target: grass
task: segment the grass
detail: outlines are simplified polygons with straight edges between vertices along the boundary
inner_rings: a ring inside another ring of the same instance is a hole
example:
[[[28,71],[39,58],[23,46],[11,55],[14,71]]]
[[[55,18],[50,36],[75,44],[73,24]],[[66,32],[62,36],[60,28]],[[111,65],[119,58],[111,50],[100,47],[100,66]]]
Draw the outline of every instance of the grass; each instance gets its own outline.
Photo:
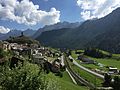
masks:
[[[97,62],[102,64],[106,66],[118,67],[116,68],[120,69],[120,54],[113,54],[112,58],[94,58],[87,56],[87,57],[92,59],[93,60],[97,61]],[[106,72],[106,68],[104,67],[102,68],[96,65],[92,64],[82,64],[77,60],[76,60],[77,56],[75,53],[75,51],[72,51],[72,55],[71,55],[77,62],[82,65],[86,67],[86,68],[93,69],[97,68],[98,69],[104,70],[104,68]],[[108,52],[100,50],[105,54],[108,54]]]
[[[85,67],[89,69],[97,69],[95,68],[99,69],[103,69],[97,65],[93,64],[84,64],[79,61],[81,60],[77,60],[75,59],[79,56],[76,54],[75,55],[75,51],[72,51],[72,55],[71,56],[80,64]]]
[[[119,57],[120,59],[120,54],[113,54],[113,57]]]
[[[97,68],[101,69],[98,65],[92,64],[84,64],[78,63],[85,67],[89,69],[97,69]]]
[[[98,69],[103,71],[107,71],[108,70],[105,66],[101,67],[97,64],[86,64],[79,61],[81,60],[76,60],[79,64],[89,69],[93,70]],[[93,60],[93,59],[92,58],[92,60]],[[98,63],[99,63],[99,62],[98,61]]]
[[[109,55],[110,53],[106,51],[102,50],[99,50],[105,55]]]
[[[63,77],[61,78],[57,76],[56,76],[53,74],[51,73],[47,75],[49,76],[47,77],[52,78],[58,81],[60,88],[60,90],[89,90],[87,87],[83,86],[79,86],[74,84],[66,71],[64,72],[63,73]]]
[[[97,86],[101,86],[101,84],[103,81],[103,80],[85,71],[81,69],[75,65],[71,62],[69,62],[69,63],[74,71],[77,73],[83,78],[89,82]]]
[[[115,58],[95,58],[87,56],[89,58],[98,62],[99,63],[103,64],[105,66],[110,66],[115,67],[119,69],[120,69],[120,60],[119,60]],[[117,58],[119,55],[116,55]]]
[[[95,58],[87,56],[85,56],[97,62],[98,63],[104,64],[103,65],[103,67],[99,67],[99,65],[95,64],[84,64],[82,63],[78,60],[76,60],[77,56],[75,53],[75,51],[72,51],[72,55],[71,56],[80,64],[85,67],[89,69],[98,69],[106,72],[107,70],[108,72],[108,68],[106,68],[106,66],[110,66],[118,68],[120,71],[120,54],[112,54],[112,57],[110,58]],[[94,77],[96,76],[91,75],[88,73],[87,73],[74,65],[72,65],[73,70],[77,72],[78,74],[79,72],[79,75],[88,81],[94,84],[95,84],[96,81],[96,85],[99,86],[102,84],[99,84],[103,82],[97,78]],[[103,54],[108,55],[109,55],[109,52],[103,51],[101,50]]]
[[[72,69],[76,72],[82,77],[89,82],[97,86],[101,86],[101,83],[104,81],[102,79],[98,78],[95,76],[83,70],[82,70],[78,67],[73,64],[74,63],[69,62],[72,67]],[[98,66],[99,65],[89,64],[81,64],[80,60],[76,60],[76,59],[78,56],[79,55],[75,54],[75,51],[72,51],[71,55],[72,54],[71,56],[80,64],[85,67],[89,69],[97,69],[95,68],[99,69],[103,69]]]
[[[75,51],[71,51],[71,55],[75,60],[78,56],[79,55],[75,54]]]
[[[109,66],[116,67],[119,69],[120,69],[120,61],[115,59],[106,59],[108,58],[103,59],[91,58],[94,60],[105,65],[105,66]]]

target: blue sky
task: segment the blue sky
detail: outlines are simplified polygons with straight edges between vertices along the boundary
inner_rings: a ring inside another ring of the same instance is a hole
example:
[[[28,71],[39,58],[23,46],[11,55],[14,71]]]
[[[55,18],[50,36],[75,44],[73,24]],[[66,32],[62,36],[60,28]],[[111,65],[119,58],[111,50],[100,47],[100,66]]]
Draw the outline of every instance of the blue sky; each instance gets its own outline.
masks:
[[[60,20],[61,22],[65,21],[72,22],[81,22],[83,19],[80,18],[80,9],[77,5],[76,0],[50,0],[46,1],[42,0],[32,0],[32,1],[35,5],[39,5],[40,10],[47,11],[49,12],[52,7],[57,8],[55,9],[60,11]],[[0,26],[4,26],[11,29],[16,29],[21,30],[21,29],[23,30],[29,28],[35,29],[35,30],[43,26],[41,23],[35,24],[37,25],[32,25],[32,26],[30,25],[20,24],[15,21],[4,20],[0,20]]]
[[[54,7],[58,10],[60,11],[61,17],[60,15],[60,20],[63,21],[74,22],[81,21],[80,14],[81,11],[79,7],[78,7],[76,2],[78,1],[76,0],[51,0],[47,1],[41,0],[32,0],[35,4],[39,4],[40,5],[40,9],[47,11],[51,10],[49,9],[53,7]]]
[[[36,30],[43,26],[48,25],[54,24],[60,22],[66,21],[71,22],[79,22],[84,21],[90,19],[97,18],[101,18],[107,15],[117,8],[120,7],[120,0],[18,0],[0,0],[0,32],[1,32],[5,33],[10,31],[10,29],[24,30],[29,28],[32,29]]]

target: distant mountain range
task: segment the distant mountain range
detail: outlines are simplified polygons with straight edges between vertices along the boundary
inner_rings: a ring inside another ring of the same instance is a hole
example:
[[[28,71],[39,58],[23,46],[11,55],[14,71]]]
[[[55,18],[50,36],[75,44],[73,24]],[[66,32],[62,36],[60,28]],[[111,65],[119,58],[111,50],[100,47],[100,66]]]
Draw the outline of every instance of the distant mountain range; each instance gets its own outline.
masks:
[[[54,30],[58,30],[64,28],[74,28],[78,27],[81,23],[77,22],[75,23],[63,22],[59,22],[59,23],[52,25],[47,25],[42,28],[39,29],[33,36],[33,38],[36,38],[41,35],[42,32]]]
[[[88,47],[94,47],[99,48],[110,51],[114,53],[119,53],[120,51],[120,49],[118,48],[120,44],[120,36],[119,38],[120,32],[120,8],[118,8],[108,15],[100,19],[90,20],[86,21],[80,25],[76,27],[72,28],[66,27],[60,28],[56,28],[52,30],[43,32],[43,33],[36,38],[38,40],[44,45],[53,47],[64,48],[78,49],[82,49]]]
[[[38,29],[37,31],[30,29],[24,30],[26,31],[16,30],[12,30],[9,32],[5,34],[0,33],[0,40],[5,40],[9,38],[11,36],[12,36],[16,37],[21,35],[21,32],[23,32],[25,36],[29,36],[35,39],[36,37],[40,36],[42,32],[49,31],[56,29],[57,30],[63,28],[73,28],[77,27],[82,23],[77,22],[75,23],[63,22],[59,22],[59,23],[52,25],[47,25],[42,28]]]
[[[21,34],[21,32],[23,32],[25,36],[31,36],[29,37],[33,36],[36,31],[31,29],[28,29],[24,31],[16,30],[12,30],[9,32],[5,34],[0,33],[0,40],[5,40],[9,38],[10,36],[15,37],[22,35]]]

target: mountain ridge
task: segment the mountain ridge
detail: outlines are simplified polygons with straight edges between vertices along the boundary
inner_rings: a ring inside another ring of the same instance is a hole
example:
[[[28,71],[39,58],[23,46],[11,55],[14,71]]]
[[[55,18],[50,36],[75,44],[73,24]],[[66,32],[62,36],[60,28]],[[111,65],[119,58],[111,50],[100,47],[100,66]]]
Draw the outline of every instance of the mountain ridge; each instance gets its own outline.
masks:
[[[44,45],[54,47],[63,48],[80,49],[86,48],[86,44],[91,41],[99,35],[100,35],[106,32],[110,32],[113,28],[113,30],[120,29],[120,19],[119,21],[120,15],[120,8],[118,8],[108,15],[102,18],[95,20],[88,20],[82,23],[79,27],[70,29],[67,29],[63,35],[58,34],[58,32],[64,32],[64,29],[58,30],[60,31],[56,30],[54,31],[55,30],[48,32],[50,31],[42,33],[41,35],[36,38],[38,40],[44,44]],[[52,31],[53,32],[55,33],[53,35]],[[55,37],[57,38],[52,38]],[[47,32],[47,36],[46,34]],[[50,40],[52,41],[49,41]]]
[[[41,33],[47,31],[55,30],[59,29],[57,30],[64,28],[74,28],[79,26],[82,22],[80,24],[79,22],[71,23],[64,21],[65,22],[60,22],[53,25],[47,25],[42,28],[38,29],[37,31],[33,36],[34,39],[41,35]]]
[[[5,34],[0,34],[0,40],[5,40],[9,38],[11,36],[12,36],[16,37],[21,35],[21,31],[22,33],[23,31],[24,35],[32,37],[31,36],[37,31],[30,29],[28,29],[24,31],[18,30],[9,30],[11,31]]]

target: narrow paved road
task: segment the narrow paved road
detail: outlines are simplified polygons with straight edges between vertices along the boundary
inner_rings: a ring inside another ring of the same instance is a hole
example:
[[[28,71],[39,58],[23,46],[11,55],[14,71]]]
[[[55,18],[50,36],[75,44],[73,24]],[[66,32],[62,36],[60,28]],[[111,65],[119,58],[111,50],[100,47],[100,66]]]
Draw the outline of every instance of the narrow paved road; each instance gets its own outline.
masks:
[[[74,59],[75,58],[72,58],[71,56],[69,57],[73,59],[73,64],[74,64],[80,68],[96,76],[100,78],[104,79],[104,76],[93,71],[88,69],[77,63]]]
[[[78,84],[77,83],[67,68],[66,67],[66,71],[72,80],[74,84]],[[65,59],[63,54],[61,57],[61,65],[64,66],[65,65],[64,60]]]
[[[73,77],[70,73],[68,69],[66,67],[66,70],[72,80],[74,84],[78,84],[77,83]]]

